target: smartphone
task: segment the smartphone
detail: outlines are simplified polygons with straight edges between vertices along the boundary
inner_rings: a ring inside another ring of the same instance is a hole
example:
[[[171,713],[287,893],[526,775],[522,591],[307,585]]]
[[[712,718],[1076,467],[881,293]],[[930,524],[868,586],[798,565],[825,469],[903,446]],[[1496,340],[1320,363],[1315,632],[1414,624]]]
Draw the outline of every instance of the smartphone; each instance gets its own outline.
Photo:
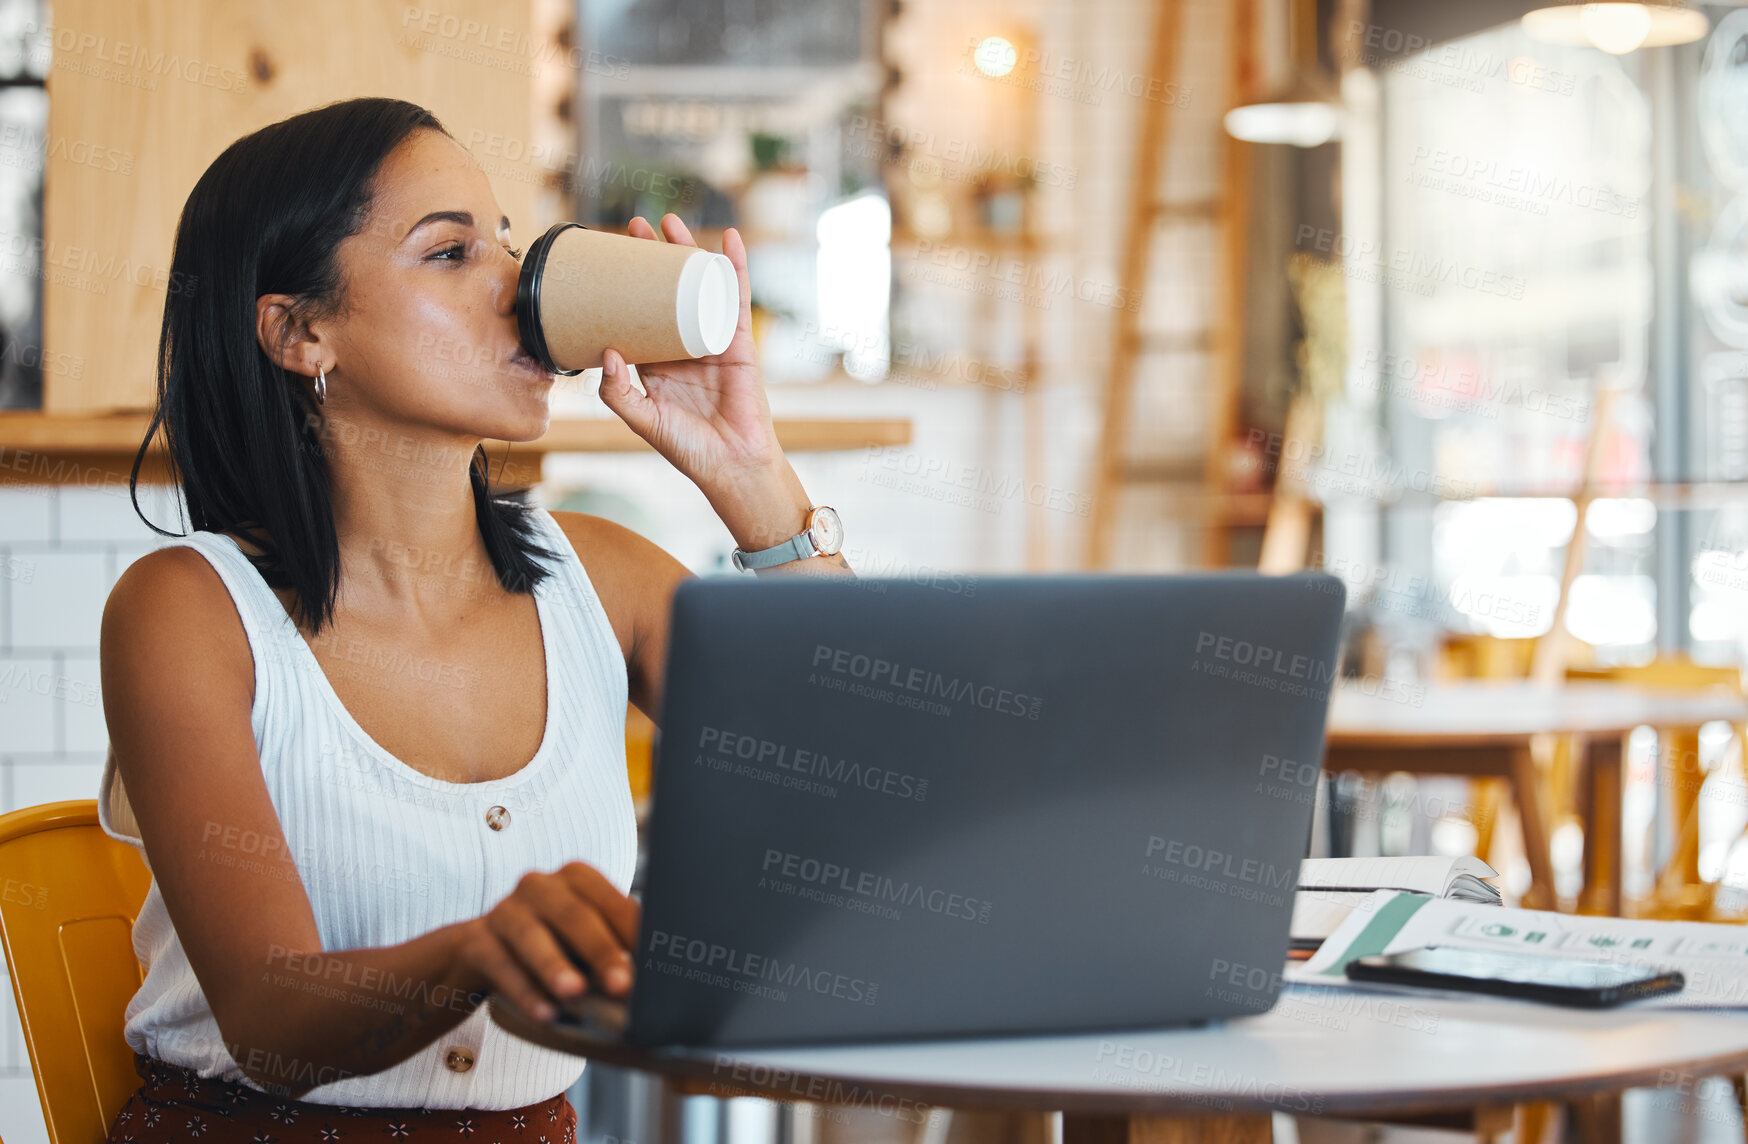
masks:
[[[1363,957],[1348,962],[1344,971],[1351,980],[1493,994],[1573,1007],[1604,1008],[1639,999],[1679,992],[1686,984],[1681,972],[1575,959],[1430,947],[1398,954]]]

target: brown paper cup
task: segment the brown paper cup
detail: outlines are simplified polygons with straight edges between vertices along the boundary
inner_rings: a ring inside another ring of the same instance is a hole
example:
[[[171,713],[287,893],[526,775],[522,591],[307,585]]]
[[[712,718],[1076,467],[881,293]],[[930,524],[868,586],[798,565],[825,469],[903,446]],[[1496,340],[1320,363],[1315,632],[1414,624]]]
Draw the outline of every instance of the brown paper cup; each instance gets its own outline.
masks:
[[[738,278],[728,258],[692,247],[602,232],[569,222],[556,224],[529,248],[518,282],[517,309],[521,338],[530,355],[555,373],[572,374],[602,365],[604,349],[612,347],[633,364],[702,357],[724,352],[735,333],[740,305]]]

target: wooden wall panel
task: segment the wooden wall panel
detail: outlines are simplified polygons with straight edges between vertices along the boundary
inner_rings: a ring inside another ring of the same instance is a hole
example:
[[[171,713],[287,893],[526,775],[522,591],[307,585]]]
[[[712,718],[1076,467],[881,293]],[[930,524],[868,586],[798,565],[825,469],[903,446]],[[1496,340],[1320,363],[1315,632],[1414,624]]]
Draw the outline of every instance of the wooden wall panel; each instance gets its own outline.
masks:
[[[49,92],[49,147],[44,196],[44,407],[55,414],[150,408],[155,397],[153,366],[177,218],[188,193],[211,160],[237,137],[302,110],[360,95],[390,95],[428,106],[464,145],[488,133],[524,143],[533,137],[532,75],[546,60],[530,35],[530,3],[520,0],[169,0],[55,0]],[[522,164],[487,169],[519,243],[534,237],[536,184]]]

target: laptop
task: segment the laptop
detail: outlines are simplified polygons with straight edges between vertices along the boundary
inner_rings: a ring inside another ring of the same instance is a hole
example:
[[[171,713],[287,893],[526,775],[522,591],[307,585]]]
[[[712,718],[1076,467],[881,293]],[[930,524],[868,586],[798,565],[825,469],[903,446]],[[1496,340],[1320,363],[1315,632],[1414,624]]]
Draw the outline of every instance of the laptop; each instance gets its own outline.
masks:
[[[1073,1032],[1205,1022],[1268,1010],[1278,997],[1299,864],[1306,851],[1345,596],[1342,582],[1325,574],[838,579],[687,580],[674,595],[663,721],[653,785],[636,979],[628,1005],[593,998],[557,1018],[597,1038],[642,1046],[733,1046]]]

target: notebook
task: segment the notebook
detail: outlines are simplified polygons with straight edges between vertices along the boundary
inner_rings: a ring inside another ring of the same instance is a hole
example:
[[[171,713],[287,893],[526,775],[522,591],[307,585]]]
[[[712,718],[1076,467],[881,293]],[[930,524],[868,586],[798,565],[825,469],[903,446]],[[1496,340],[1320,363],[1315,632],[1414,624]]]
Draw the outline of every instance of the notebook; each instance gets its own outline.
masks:
[[[1498,878],[1498,872],[1477,857],[1410,856],[1386,857],[1303,859],[1290,929],[1294,949],[1315,949],[1374,891],[1382,889],[1409,891],[1476,904],[1501,905],[1500,890],[1484,879]]]

